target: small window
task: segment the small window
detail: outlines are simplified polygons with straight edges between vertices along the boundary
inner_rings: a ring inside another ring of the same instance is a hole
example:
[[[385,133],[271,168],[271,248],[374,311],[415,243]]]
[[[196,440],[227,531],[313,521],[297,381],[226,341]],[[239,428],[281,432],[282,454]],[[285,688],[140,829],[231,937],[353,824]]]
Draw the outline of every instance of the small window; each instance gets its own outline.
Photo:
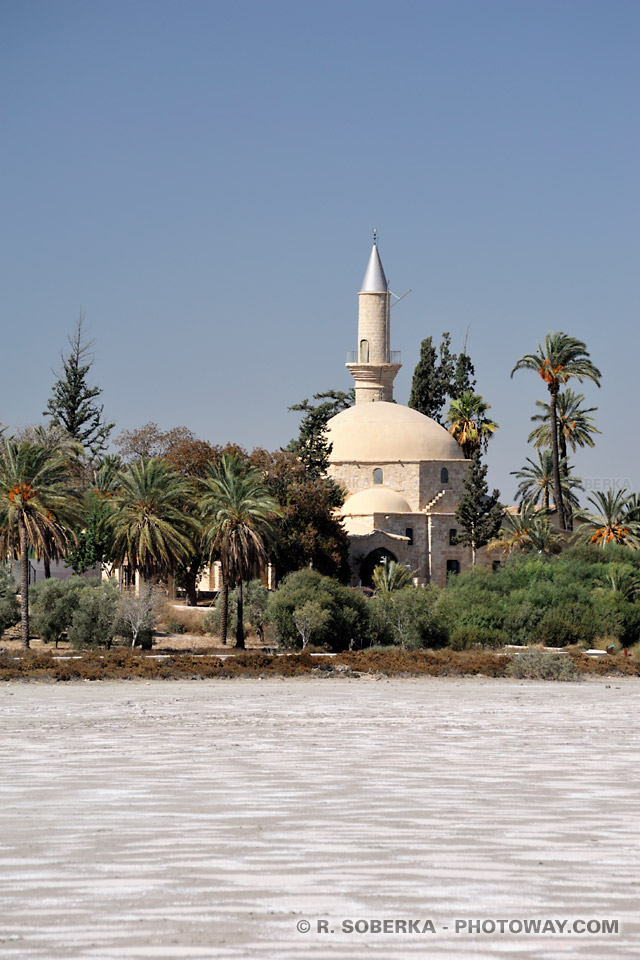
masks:
[[[364,339],[360,341],[360,363],[369,363],[369,341]]]
[[[446,561],[446,569],[447,575],[452,574],[459,574],[460,570],[459,560],[451,559]]]
[[[449,477],[448,470],[445,466],[441,469],[440,480],[442,484],[447,484],[449,481]]]
[[[495,560],[492,564],[492,568],[494,572],[498,570],[499,569],[501,565],[501,561],[499,560]]]
[[[381,468],[375,468],[373,472],[373,484],[383,484],[383,472]]]
[[[413,545],[413,528],[406,528],[405,535],[408,539],[408,545]]]
[[[457,542],[457,537],[458,533],[457,529],[453,528],[449,530],[449,545],[454,546],[458,545]]]

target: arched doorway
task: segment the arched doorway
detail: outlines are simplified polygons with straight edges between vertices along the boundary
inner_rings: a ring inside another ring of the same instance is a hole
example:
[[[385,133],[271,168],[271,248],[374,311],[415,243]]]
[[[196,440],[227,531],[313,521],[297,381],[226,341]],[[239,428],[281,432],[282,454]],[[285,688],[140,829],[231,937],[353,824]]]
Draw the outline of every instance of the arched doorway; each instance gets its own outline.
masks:
[[[362,587],[372,587],[372,578],[375,567],[384,562],[397,561],[396,556],[389,550],[381,547],[372,551],[361,561],[360,568],[360,578]]]

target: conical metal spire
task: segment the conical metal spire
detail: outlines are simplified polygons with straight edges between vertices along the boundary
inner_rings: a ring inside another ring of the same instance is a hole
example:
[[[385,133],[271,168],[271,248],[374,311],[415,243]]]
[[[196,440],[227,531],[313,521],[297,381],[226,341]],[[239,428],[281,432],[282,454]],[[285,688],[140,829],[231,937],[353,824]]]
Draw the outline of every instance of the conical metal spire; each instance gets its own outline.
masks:
[[[388,285],[378,252],[376,231],[374,229],[374,243],[360,292],[363,293],[387,293]]]

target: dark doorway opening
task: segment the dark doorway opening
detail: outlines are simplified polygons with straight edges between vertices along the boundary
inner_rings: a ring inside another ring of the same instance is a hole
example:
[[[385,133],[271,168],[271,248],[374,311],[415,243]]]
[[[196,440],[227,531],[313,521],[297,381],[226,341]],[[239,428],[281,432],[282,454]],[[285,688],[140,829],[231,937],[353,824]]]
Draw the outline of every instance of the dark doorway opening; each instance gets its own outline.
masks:
[[[397,561],[396,555],[384,548],[377,548],[369,553],[361,562],[360,567],[360,573],[361,585],[365,587],[372,587],[372,581],[373,571],[380,563],[392,561]]]

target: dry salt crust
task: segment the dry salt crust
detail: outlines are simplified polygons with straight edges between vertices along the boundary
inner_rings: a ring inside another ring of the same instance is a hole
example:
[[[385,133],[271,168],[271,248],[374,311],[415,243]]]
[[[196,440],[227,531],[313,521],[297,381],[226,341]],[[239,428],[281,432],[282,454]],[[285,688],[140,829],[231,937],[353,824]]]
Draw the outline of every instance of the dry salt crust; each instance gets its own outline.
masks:
[[[640,752],[640,683],[620,680],[565,684],[483,680],[331,680],[260,680],[1,685],[0,692],[0,896],[0,954],[4,960],[75,958],[91,960],[276,958],[280,960],[359,958],[623,958],[640,956],[638,844]],[[618,919],[618,935],[454,934],[455,919]],[[343,919],[430,919],[437,933],[341,933]],[[319,934],[316,922],[326,919],[335,933]],[[310,921],[310,933],[296,931],[300,920]]]

